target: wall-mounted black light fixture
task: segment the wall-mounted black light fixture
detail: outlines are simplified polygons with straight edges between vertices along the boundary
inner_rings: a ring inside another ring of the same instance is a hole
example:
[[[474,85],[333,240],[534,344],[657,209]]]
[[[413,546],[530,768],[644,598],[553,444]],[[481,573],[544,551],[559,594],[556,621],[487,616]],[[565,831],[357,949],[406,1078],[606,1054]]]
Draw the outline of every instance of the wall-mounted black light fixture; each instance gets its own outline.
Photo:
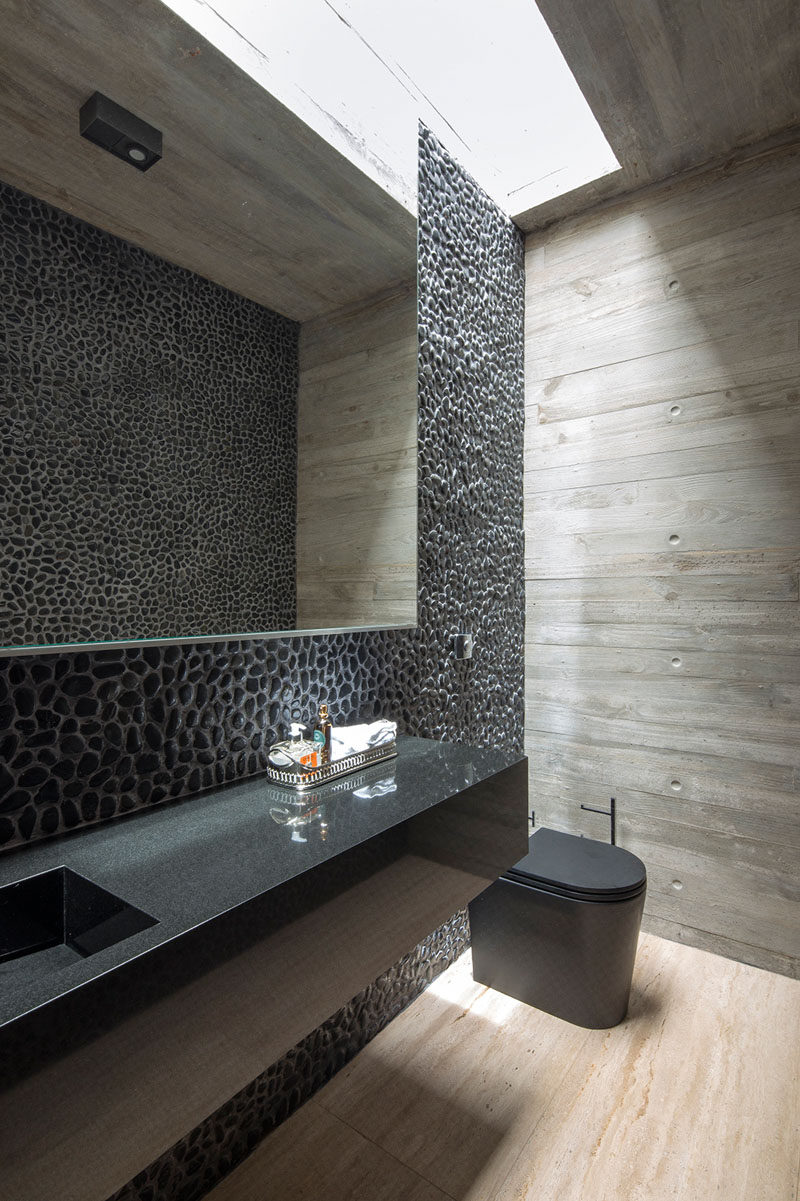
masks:
[[[146,171],[162,157],[162,136],[161,132],[100,93],[96,91],[80,109],[80,133],[84,137],[142,171]]]

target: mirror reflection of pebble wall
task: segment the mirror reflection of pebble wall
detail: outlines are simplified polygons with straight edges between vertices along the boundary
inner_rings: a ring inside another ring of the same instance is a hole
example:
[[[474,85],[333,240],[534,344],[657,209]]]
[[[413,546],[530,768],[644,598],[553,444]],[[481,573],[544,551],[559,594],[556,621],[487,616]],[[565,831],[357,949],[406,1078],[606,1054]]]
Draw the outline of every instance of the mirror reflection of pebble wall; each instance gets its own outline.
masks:
[[[0,526],[0,647],[292,629],[296,626],[295,560],[298,348],[298,324],[4,184],[0,184],[0,275],[6,355],[0,380],[0,439],[4,453],[4,518]]]

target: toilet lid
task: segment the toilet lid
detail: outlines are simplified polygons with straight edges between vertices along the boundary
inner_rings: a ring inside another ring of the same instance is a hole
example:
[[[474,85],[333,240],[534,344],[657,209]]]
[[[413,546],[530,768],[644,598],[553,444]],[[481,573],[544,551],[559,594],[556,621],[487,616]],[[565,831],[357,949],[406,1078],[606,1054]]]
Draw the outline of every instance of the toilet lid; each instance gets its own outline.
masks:
[[[546,827],[540,827],[529,838],[529,853],[505,874],[506,878],[524,883],[539,884],[550,889],[584,895],[590,899],[621,899],[639,892],[646,884],[646,870],[644,864],[636,855],[617,846],[553,830]]]

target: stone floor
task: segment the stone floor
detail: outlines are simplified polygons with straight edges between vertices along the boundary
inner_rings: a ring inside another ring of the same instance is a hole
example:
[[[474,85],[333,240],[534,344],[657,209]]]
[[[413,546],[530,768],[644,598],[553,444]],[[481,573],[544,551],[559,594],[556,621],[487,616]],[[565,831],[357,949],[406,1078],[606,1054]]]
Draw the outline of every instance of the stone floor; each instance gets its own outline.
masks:
[[[210,1194],[211,1201],[262,1201],[322,1198],[328,1201],[707,1201],[797,1201],[800,1166],[800,982],[644,934],[640,946],[628,1019],[611,1031],[587,1031],[525,1006],[472,981],[469,952]]]

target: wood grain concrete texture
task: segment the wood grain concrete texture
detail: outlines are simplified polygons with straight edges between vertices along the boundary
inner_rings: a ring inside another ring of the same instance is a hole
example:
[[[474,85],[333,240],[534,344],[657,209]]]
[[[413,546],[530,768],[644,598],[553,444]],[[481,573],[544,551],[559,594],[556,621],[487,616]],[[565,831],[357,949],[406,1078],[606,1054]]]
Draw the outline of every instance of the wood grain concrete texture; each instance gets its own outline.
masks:
[[[105,230],[300,322],[395,287],[415,274],[416,218],[159,0],[122,4],[109,0],[4,0],[0,69],[5,84],[0,93],[0,173],[5,181]],[[146,173],[138,172],[79,136],[78,110],[96,89],[163,132],[164,158]]]
[[[417,352],[416,285],[411,283],[399,291],[329,315],[301,326],[298,401],[297,583],[297,618],[300,629],[330,626],[415,625],[417,601]]]
[[[729,156],[732,150],[776,136],[800,124],[800,57],[797,10],[793,0],[756,0],[740,5],[726,0],[703,0],[703,4],[677,4],[672,0],[570,0],[539,0],[539,6],[568,64],[620,163],[620,170],[514,217],[523,230],[532,230],[607,198]]]
[[[604,839],[608,822],[579,808],[618,797],[620,843],[643,857],[650,876],[644,928],[787,974],[800,974],[800,366],[800,145],[738,165],[738,169],[662,186],[528,237],[526,348],[526,751],[531,761],[531,801],[539,821]]]
[[[211,1201],[260,1201],[324,1196],[332,1201],[354,1198],[446,1197],[454,1201],[701,1201],[718,1196],[734,1201],[795,1201],[800,1163],[800,1046],[796,1037],[800,1011],[800,982],[649,935],[641,936],[629,1013],[624,1023],[610,1031],[587,1031],[472,982],[469,952],[210,1194]]]

